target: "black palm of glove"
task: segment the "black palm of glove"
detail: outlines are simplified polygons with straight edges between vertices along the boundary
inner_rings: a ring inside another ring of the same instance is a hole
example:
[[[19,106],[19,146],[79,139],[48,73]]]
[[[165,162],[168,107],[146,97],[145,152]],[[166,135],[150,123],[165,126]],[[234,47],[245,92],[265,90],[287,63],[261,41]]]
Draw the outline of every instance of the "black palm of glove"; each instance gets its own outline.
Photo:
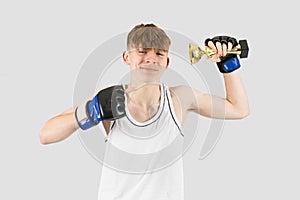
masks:
[[[102,119],[105,120],[114,120],[122,117],[125,116],[125,106],[124,101],[125,103],[124,91],[123,87],[121,85],[117,85],[105,89],[99,92],[97,96],[100,108],[101,108]]]
[[[238,44],[237,40],[235,38],[227,36],[217,36],[211,39],[209,38],[205,40],[205,45],[211,48],[212,47],[210,43],[209,45],[210,40],[213,43],[214,47],[217,51],[222,51],[233,48]],[[216,63],[221,73],[229,73],[233,71],[234,71],[240,67],[240,63],[238,58],[237,55],[233,54],[228,54],[227,52],[226,56],[224,53],[220,58],[220,61]]]

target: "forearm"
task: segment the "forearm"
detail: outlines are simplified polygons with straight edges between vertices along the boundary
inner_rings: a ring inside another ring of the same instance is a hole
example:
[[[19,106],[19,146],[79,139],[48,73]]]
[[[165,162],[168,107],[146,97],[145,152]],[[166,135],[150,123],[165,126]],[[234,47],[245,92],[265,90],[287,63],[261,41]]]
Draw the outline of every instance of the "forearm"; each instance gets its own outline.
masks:
[[[78,129],[77,123],[74,117],[74,112],[72,109],[72,111],[65,113],[63,113],[48,120],[42,129],[40,133],[40,142],[43,144],[48,144],[58,142],[63,140],[68,137],[74,132]]]
[[[249,113],[250,111],[249,106],[248,99],[244,86],[240,77],[237,71],[232,72],[223,74],[226,90],[226,98],[227,102],[226,111],[226,116],[228,116],[228,118],[241,118],[246,117]]]

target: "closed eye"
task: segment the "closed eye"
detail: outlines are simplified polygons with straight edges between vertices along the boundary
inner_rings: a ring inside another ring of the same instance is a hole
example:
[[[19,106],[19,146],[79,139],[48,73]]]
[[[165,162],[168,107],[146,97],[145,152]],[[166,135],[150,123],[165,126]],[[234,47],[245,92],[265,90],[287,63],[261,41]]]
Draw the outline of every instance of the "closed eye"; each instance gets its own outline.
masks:
[[[141,54],[146,54],[148,52],[141,50],[139,50],[138,53]]]

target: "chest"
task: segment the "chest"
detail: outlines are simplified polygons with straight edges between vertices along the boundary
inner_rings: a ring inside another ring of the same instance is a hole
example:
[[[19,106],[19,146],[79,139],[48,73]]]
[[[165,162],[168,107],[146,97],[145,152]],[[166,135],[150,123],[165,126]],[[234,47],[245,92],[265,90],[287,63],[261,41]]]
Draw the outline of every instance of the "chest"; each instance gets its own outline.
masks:
[[[145,122],[149,120],[155,116],[159,110],[159,104],[153,104],[152,106],[144,107],[128,103],[128,109],[130,113],[130,114],[136,121],[141,122]],[[185,117],[184,113],[181,107],[180,106],[180,101],[176,98],[173,96],[171,96],[171,98],[172,104],[171,105],[174,112],[178,120],[181,124],[182,126],[183,120]],[[167,106],[169,108],[168,102],[164,102],[166,103],[165,106]]]

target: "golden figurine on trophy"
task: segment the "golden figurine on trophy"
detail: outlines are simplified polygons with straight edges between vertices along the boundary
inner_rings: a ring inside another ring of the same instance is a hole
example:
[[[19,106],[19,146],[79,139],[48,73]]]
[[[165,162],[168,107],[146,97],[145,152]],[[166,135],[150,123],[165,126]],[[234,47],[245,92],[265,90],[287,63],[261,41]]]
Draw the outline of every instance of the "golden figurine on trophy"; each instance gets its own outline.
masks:
[[[205,50],[203,50],[196,44],[190,43],[189,46],[189,55],[191,64],[195,64],[196,63],[201,59],[204,54],[205,56],[206,54],[207,58],[211,58],[212,56],[216,54],[217,53],[209,48],[210,47],[205,46]],[[248,56],[249,49],[248,47],[247,40],[239,40],[238,44],[231,49],[232,50],[227,53],[232,54],[240,55],[238,56],[241,58],[247,58]]]

